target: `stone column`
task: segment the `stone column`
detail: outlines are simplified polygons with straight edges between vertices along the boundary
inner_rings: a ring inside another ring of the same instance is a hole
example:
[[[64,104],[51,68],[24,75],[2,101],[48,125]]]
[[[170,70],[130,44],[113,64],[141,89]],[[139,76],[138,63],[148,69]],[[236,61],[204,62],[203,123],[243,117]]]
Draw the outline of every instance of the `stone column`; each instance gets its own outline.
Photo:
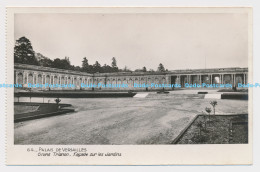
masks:
[[[245,81],[246,77],[245,79],[246,75],[244,73],[243,75],[243,84],[245,84]]]
[[[75,79],[76,77],[76,79],[74,80],[75,88],[78,88],[78,77],[76,75]]]
[[[36,79],[36,83],[35,84],[39,83],[38,82],[38,72],[35,76]]]
[[[233,88],[234,85],[234,74],[231,74],[231,82]]]
[[[15,84],[19,83],[18,82],[18,73],[19,72],[15,71],[16,79]]]
[[[23,72],[23,81],[22,83],[24,86],[25,82],[25,72]]]
[[[45,74],[42,74],[42,84],[45,84],[45,79],[44,81],[45,77]]]
[[[54,75],[52,76],[53,82],[52,80],[53,84],[57,84],[55,82],[55,76]]]
[[[26,83],[28,87],[29,74],[29,71],[27,74],[27,80]]]
[[[235,73],[233,79],[235,80],[233,82],[235,87],[236,83],[236,76]]]
[[[32,84],[36,84],[34,83],[35,79],[35,74],[33,74],[33,80]]]

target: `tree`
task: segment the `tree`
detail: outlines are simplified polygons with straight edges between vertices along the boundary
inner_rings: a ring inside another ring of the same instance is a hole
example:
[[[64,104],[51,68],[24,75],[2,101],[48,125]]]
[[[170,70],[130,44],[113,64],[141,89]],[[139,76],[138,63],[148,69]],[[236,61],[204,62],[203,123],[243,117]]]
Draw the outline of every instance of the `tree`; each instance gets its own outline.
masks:
[[[212,109],[208,107],[206,107],[205,110],[209,115],[209,123],[210,121],[210,114],[212,111]]]
[[[211,101],[210,104],[212,105],[214,114],[215,116],[215,106],[217,105],[217,101]]]
[[[54,68],[65,69],[71,69],[72,67],[70,63],[69,58],[65,57],[65,59],[60,59],[58,58],[54,59],[52,67]]]
[[[94,70],[94,73],[98,72],[102,72],[102,68],[99,62],[97,60],[93,66]]]
[[[112,58],[112,63],[111,64],[112,68],[117,68],[117,62],[115,57]]]
[[[160,63],[157,70],[159,72],[165,72],[165,69],[163,64],[161,63]]]
[[[86,57],[84,57],[82,63],[82,71],[88,72],[89,68],[89,66],[88,61]]]
[[[61,59],[57,58],[55,60],[54,58],[53,65],[52,67],[55,68],[61,68],[62,67],[61,64]]]
[[[119,70],[117,66],[117,62],[115,57],[113,57],[112,60],[111,66],[113,70],[112,72],[118,72]]]
[[[46,57],[43,55],[39,53],[37,53],[36,52],[35,57],[37,60],[39,65],[41,66],[48,67],[52,67],[53,65],[53,61],[47,57]]]
[[[38,61],[39,65],[41,66],[48,67],[52,67],[53,65],[53,61],[51,59],[47,58],[46,59],[42,59]]]
[[[14,49],[14,62],[17,63],[29,64],[34,65],[38,65],[38,62],[36,58],[35,57],[35,53],[31,44],[30,40],[25,37],[22,37],[17,40],[16,41]]]
[[[69,65],[70,63],[69,57],[65,56],[65,59],[68,63]]]
[[[57,99],[55,99],[56,104],[58,105],[61,101],[58,97]]]
[[[112,70],[111,66],[104,64],[102,67],[102,72],[107,73],[113,72],[112,71]]]
[[[144,66],[142,70],[143,72],[147,72],[147,70],[145,66]]]

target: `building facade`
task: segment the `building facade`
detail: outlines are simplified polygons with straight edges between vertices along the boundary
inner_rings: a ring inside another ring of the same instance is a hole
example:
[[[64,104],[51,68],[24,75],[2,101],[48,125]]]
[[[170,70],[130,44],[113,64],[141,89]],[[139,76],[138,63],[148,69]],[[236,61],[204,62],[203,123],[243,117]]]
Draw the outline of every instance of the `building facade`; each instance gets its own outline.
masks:
[[[104,90],[156,90],[161,89],[166,85],[178,85],[185,88],[185,84],[232,84],[233,86],[238,85],[238,83],[244,84],[248,84],[248,68],[228,68],[206,69],[179,70],[175,70],[164,72],[128,72],[106,73],[99,73],[91,74],[83,72],[74,71],[38,66],[22,64],[14,64],[14,84],[22,84],[22,87],[26,88],[33,84],[71,84],[76,85],[74,89],[91,90],[95,89]],[[96,85],[96,88],[88,87],[82,87],[82,84],[86,85]],[[118,85],[114,87],[104,87],[104,85]],[[72,89],[70,88],[52,88],[55,89]],[[143,85],[153,85],[153,87],[148,87]],[[127,85],[127,87],[120,87],[123,85]],[[173,88],[165,87],[165,89],[171,89]],[[45,88],[37,88],[40,89],[47,89]]]

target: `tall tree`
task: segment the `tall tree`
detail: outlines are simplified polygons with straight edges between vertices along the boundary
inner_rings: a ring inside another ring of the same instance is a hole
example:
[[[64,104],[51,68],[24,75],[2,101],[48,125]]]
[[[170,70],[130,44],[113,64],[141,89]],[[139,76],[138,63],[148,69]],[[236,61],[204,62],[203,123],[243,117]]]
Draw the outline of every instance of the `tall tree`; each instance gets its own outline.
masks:
[[[34,65],[38,65],[38,62],[36,58],[35,57],[35,53],[31,44],[30,40],[25,37],[22,37],[17,40],[16,41],[14,49],[14,62],[17,63],[21,63]]]
[[[114,72],[118,72],[119,70],[117,66],[117,62],[115,57],[112,58],[112,62],[111,66],[113,70],[111,71]]]
[[[84,56],[82,63],[82,71],[88,72],[89,68],[88,59],[85,57]]]
[[[102,68],[99,62],[97,60],[93,66],[94,70],[94,72],[102,72]]]
[[[113,57],[112,60],[112,65],[111,63],[112,68],[116,68],[117,66],[117,62],[115,57]]]
[[[142,70],[143,72],[147,72],[147,70],[145,66],[144,66]]]
[[[159,72],[165,72],[165,69],[163,64],[161,63],[160,63],[157,70]]]

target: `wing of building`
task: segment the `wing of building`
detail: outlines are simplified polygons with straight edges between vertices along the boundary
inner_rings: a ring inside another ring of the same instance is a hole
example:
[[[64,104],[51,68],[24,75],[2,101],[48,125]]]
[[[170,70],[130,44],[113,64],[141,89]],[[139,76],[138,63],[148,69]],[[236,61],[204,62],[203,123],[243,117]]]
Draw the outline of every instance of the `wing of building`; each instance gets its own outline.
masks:
[[[160,87],[155,86],[162,85],[174,85],[178,84],[183,87],[187,84],[231,84],[235,86],[239,83],[243,84],[247,84],[248,80],[248,68],[225,68],[203,69],[175,70],[164,72],[128,72],[106,73],[97,73],[93,74],[82,72],[53,68],[38,66],[22,64],[14,64],[14,84],[21,84],[25,89],[30,84],[74,84],[76,89],[84,89],[89,90],[93,89],[89,87],[83,88],[81,86],[82,83],[86,85],[96,85],[99,87],[96,89],[119,90],[144,90],[163,89]],[[127,85],[127,87],[102,87],[102,85]],[[136,87],[136,85],[154,85],[155,87]],[[53,88],[56,89],[72,89],[70,88]]]

